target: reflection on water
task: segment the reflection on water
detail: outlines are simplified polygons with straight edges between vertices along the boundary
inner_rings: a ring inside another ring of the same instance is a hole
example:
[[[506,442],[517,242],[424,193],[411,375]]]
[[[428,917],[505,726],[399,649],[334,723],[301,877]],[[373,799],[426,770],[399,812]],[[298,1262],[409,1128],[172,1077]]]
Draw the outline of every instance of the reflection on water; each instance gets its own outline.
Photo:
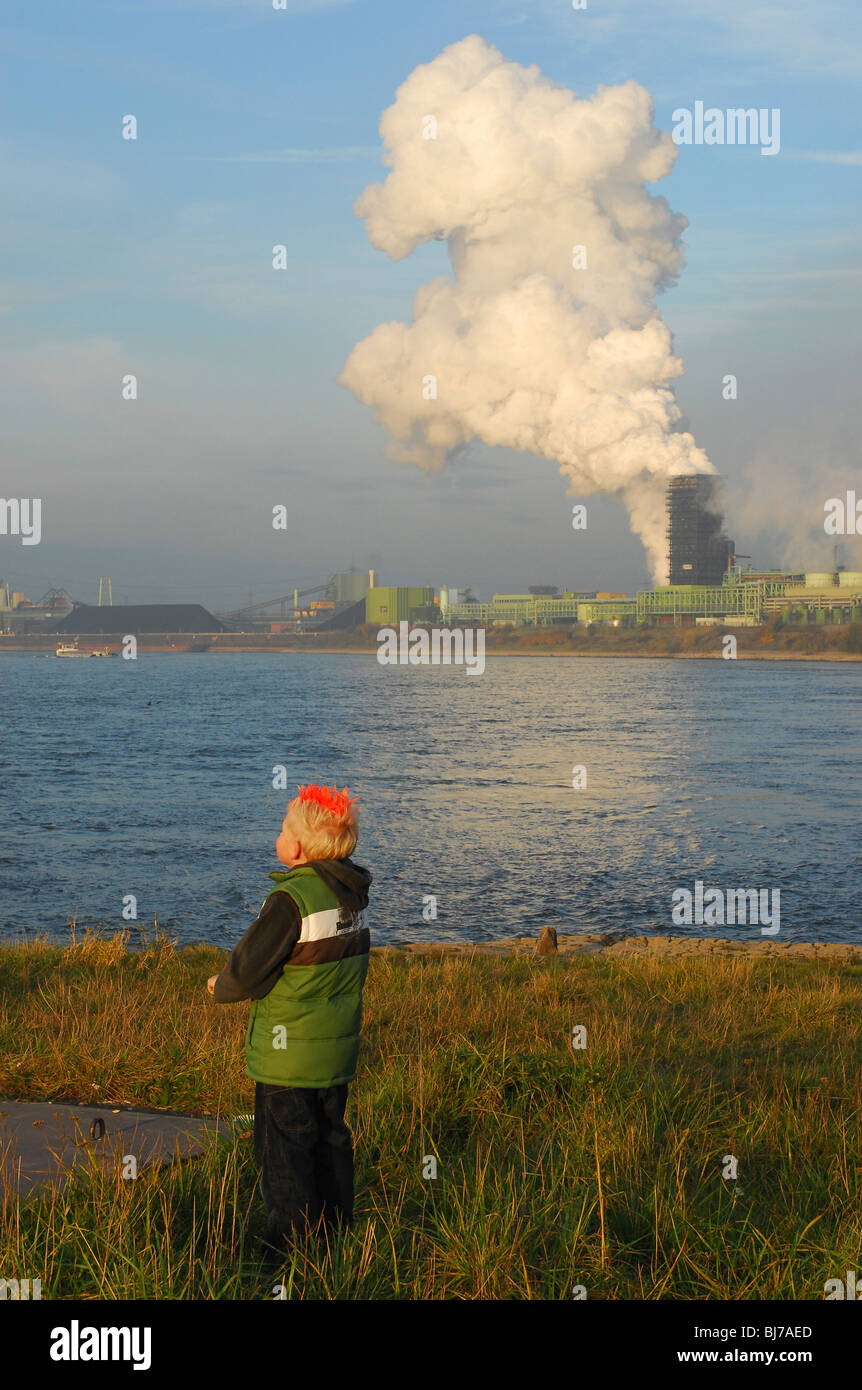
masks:
[[[671,893],[677,887],[781,888],[781,939],[860,940],[860,783],[862,664],[492,657],[482,677],[466,679],[463,667],[380,667],[373,657],[333,655],[143,655],[135,662],[61,662],[41,656],[4,656],[0,665],[5,718],[0,763],[5,829],[0,854],[0,922],[5,933],[46,929],[60,936],[68,919],[120,926],[123,895],[136,894],[140,924],[159,923],[182,940],[232,944],[254,916],[265,894],[287,793],[272,789],[273,768],[284,764],[290,788],[307,780],[347,782],[364,807],[358,859],[375,872],[371,922],[378,940],[477,940],[537,931],[549,922],[562,931],[682,931],[670,919]],[[744,926],[687,930],[739,938],[759,932]],[[422,920],[423,896],[437,898],[437,920]],[[572,789],[576,764],[587,767],[587,788]]]

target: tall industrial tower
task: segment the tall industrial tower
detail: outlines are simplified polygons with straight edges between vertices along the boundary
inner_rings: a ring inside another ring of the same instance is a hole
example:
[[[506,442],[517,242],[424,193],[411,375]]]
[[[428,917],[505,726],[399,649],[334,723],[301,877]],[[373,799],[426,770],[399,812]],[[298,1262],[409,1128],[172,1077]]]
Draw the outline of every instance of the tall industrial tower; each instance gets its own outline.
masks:
[[[669,479],[666,498],[669,565],[669,584],[674,585],[716,585],[721,583],[732,562],[735,544],[725,535],[724,521],[717,494],[718,479],[711,475],[682,475]]]
[[[112,591],[111,578],[100,576],[98,582],[99,586],[98,591],[98,606],[112,606]],[[103,592],[105,597],[103,603]]]

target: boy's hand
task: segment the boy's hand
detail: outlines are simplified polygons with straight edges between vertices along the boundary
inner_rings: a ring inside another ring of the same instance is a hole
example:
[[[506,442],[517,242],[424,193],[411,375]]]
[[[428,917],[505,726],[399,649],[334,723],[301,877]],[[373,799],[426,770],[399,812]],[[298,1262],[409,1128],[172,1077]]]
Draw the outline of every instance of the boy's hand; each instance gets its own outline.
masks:
[[[219,977],[218,975],[213,975],[208,979],[207,984],[207,988],[209,993],[213,996],[214,992],[215,984]]]

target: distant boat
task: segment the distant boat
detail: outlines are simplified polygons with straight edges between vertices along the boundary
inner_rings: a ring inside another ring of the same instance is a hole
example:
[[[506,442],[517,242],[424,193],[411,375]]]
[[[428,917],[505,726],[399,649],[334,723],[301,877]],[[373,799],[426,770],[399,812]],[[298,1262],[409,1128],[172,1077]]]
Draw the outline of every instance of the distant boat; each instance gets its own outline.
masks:
[[[78,657],[82,658],[97,657],[109,657],[117,654],[110,651],[106,648],[98,650],[88,651],[83,651],[79,649],[77,639],[72,643],[60,643],[55,650],[55,656],[60,657]]]

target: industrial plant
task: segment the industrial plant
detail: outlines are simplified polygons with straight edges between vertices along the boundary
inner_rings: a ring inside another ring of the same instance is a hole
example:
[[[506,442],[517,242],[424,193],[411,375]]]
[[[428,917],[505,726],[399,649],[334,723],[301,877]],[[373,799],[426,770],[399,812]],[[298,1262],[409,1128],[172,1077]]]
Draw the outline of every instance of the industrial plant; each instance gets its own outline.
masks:
[[[734,545],[723,533],[723,519],[717,497],[717,479],[708,475],[684,475],[670,479],[667,491],[667,528],[669,579],[670,585],[719,585],[733,560]]]
[[[526,593],[496,594],[482,602],[468,588],[442,585],[381,586],[376,570],[328,573],[319,585],[301,588],[237,610],[214,614],[197,604],[113,606],[110,578],[100,577],[98,605],[79,604],[63,590],[51,589],[37,604],[0,582],[0,630],[7,635],[59,634],[89,636],[135,634],[186,635],[192,638],[236,634],[312,634],[369,626],[380,628],[400,623],[529,627],[662,626],[759,626],[777,615],[788,624],[844,624],[862,622],[862,572],[843,569],[836,558],[831,570],[811,572],[757,571],[726,536],[719,498],[719,480],[710,475],[684,475],[669,479],[666,496],[668,582],[631,595],[614,591],[569,590],[546,584],[531,586]]]

